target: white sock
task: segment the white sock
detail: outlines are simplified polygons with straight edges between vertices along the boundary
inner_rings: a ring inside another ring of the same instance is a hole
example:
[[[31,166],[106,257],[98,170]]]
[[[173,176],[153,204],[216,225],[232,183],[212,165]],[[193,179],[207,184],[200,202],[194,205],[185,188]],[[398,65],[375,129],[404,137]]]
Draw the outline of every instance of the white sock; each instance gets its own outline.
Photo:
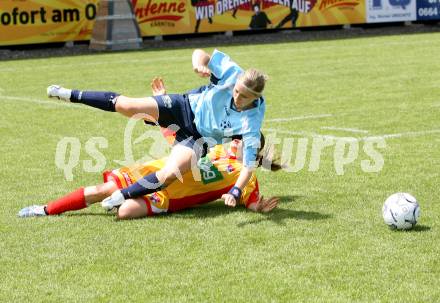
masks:
[[[58,94],[61,99],[68,100],[70,101],[72,91],[71,89],[67,89],[62,87],[58,90]]]

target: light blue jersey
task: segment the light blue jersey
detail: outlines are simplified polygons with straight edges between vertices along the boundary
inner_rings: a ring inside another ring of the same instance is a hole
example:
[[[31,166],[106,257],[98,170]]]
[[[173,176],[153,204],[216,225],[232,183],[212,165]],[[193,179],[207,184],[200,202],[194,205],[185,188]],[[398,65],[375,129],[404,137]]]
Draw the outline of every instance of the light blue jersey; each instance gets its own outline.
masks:
[[[234,109],[233,102],[233,89],[238,77],[243,71],[236,63],[231,60],[229,56],[215,49],[207,66],[211,72],[219,81],[215,84],[211,84],[199,93],[190,93],[188,97],[190,101],[191,108],[195,116],[194,122],[198,131],[203,137],[214,139],[217,144],[221,144],[225,138],[229,138],[233,136],[241,135],[243,142],[244,165],[247,167],[256,167],[255,161],[260,144],[260,130],[264,116],[265,110],[265,104],[263,96],[254,102],[256,107],[239,112]]]

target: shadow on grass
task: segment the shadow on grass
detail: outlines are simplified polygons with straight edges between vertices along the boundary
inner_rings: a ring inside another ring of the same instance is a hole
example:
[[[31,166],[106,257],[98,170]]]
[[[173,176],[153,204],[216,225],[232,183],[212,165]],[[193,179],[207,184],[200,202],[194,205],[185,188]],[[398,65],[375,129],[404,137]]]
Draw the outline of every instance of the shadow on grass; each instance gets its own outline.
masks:
[[[403,232],[407,233],[420,232],[424,232],[432,230],[430,226],[422,225],[417,225],[411,229],[407,230],[403,230],[391,229],[393,232]]]
[[[70,212],[62,214],[62,216],[71,217],[71,216],[73,217],[92,216],[98,216],[109,217],[116,216],[116,213],[112,212],[104,212],[106,213],[98,212],[78,212],[80,213],[74,212]]]
[[[202,219],[213,218],[239,212],[250,212],[243,207],[231,208],[224,205],[223,201],[218,201],[201,205],[192,208],[186,209],[178,212],[148,217],[148,220],[156,219],[175,218],[181,218]],[[288,219],[303,220],[324,220],[332,217],[330,214],[323,214],[318,212],[284,209],[278,207],[269,213],[261,214],[259,218],[254,219],[237,224],[240,227],[251,224],[257,224],[264,221],[272,221],[278,224],[285,225],[284,220]],[[84,212],[74,212],[63,214],[63,216],[70,217],[98,216],[107,217],[113,217],[115,221],[125,221],[123,220],[117,220],[115,212],[97,212],[88,211]],[[304,198],[304,196],[285,195],[287,196],[279,196],[280,204],[296,202]],[[146,218],[138,218],[142,220]]]
[[[196,218],[202,218],[200,219],[207,218],[216,217],[229,214],[238,211],[247,211],[242,208],[231,208],[224,205],[223,201],[217,201],[206,204],[200,205],[192,208],[186,209],[173,213],[168,214],[163,216],[174,217],[178,217],[185,218],[183,217]]]
[[[242,206],[234,208],[225,206],[222,200],[217,200],[217,201],[199,205],[192,208],[190,208],[173,213],[167,215],[186,217],[185,216],[205,218],[211,217],[215,217],[231,213],[240,212],[250,212]],[[304,197],[300,196],[288,196],[277,196],[280,200],[280,204],[285,203],[293,202],[299,199]]]
[[[253,224],[257,224],[261,222],[267,221],[271,221],[277,224],[281,225],[285,225],[285,219],[304,220],[309,220],[313,221],[318,220],[325,220],[333,217],[329,214],[325,214],[317,212],[311,211],[289,210],[277,208],[270,213],[266,214],[262,214],[260,218],[254,219],[237,224],[238,227],[243,227],[247,225]]]
[[[280,205],[282,203],[297,202],[297,201],[302,199],[306,197],[305,196],[295,195],[286,195],[284,196],[277,196],[277,199],[278,197],[280,201]]]
[[[261,214],[259,218],[254,219],[247,221],[238,224],[238,227],[243,227],[250,224],[257,224],[264,221],[271,221],[277,224],[284,225],[286,219],[305,220],[324,220],[333,217],[329,214],[323,214],[318,212],[310,211],[292,210],[288,209],[276,208],[272,212],[265,214]],[[230,208],[225,206],[221,200],[217,202],[211,203],[172,214],[168,217],[191,218],[197,218],[202,219],[216,217],[237,212],[250,212],[243,208]],[[280,204],[294,202],[303,198],[303,196],[280,196]]]
[[[422,225],[417,225],[412,229],[408,231],[411,232],[423,232],[431,230],[431,227],[430,226]]]
[[[288,209],[276,208],[271,213],[261,214],[261,218],[254,219],[240,223],[236,226],[241,227],[252,224],[257,224],[261,222],[267,221],[271,221],[277,224],[281,225],[285,225],[285,219],[304,220],[309,220],[313,221],[318,220],[325,220],[333,217],[329,214],[323,214],[318,212],[310,211],[292,210]],[[287,195],[285,196],[279,196],[280,204],[296,202],[305,198],[305,196],[293,195]]]

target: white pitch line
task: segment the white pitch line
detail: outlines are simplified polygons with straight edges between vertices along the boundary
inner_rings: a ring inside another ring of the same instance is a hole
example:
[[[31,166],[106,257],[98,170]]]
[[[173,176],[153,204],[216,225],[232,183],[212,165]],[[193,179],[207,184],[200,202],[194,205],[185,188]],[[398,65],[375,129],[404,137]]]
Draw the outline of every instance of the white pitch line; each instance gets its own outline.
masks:
[[[187,56],[168,56],[161,58],[151,58],[147,57],[139,59],[119,59],[111,61],[112,64],[125,64],[136,63],[155,64],[159,62],[182,61],[191,61],[191,55],[189,51]],[[433,42],[429,40],[401,41],[388,41],[387,43],[375,42],[366,44],[364,43],[350,47],[350,49],[359,49],[364,50],[367,48],[375,48],[378,46],[386,46],[388,47],[398,45],[418,45],[427,44],[431,45]],[[20,72],[28,70],[48,69],[59,68],[67,69],[72,67],[76,68],[79,63],[74,63],[54,64],[46,65],[38,64],[32,67],[12,67],[0,68],[0,72]],[[295,52],[298,54],[304,53],[309,56],[310,52],[310,46],[306,43],[300,43],[295,47]],[[81,66],[91,66],[108,64],[108,60],[92,61],[85,60],[85,62],[81,62]],[[287,46],[282,48],[278,48],[274,50],[264,50],[264,54],[273,53],[279,54],[280,52],[287,51],[291,52],[291,46]],[[321,51],[326,49],[331,50],[337,47],[334,45],[320,45],[319,49]],[[248,55],[248,52],[236,51],[233,55]],[[94,54],[86,54],[86,56],[92,55]],[[255,50],[258,54],[259,50]]]
[[[330,139],[349,140],[353,140],[353,137],[341,137],[330,135],[319,134],[314,132],[306,131],[295,131],[281,130],[270,128],[266,128],[262,131],[269,132],[275,132],[277,133],[290,135],[308,137],[318,137]]]
[[[77,67],[79,63],[63,63],[61,64],[37,65],[30,67],[27,66],[23,67],[10,67],[0,68],[0,72],[20,72],[29,70],[33,71],[41,69],[66,69],[73,68]],[[154,64],[162,62],[175,62],[187,60],[181,56],[177,56],[175,57],[157,58],[151,59],[147,58],[141,59],[129,59],[127,60],[121,59],[110,61],[111,64],[124,64],[122,65],[144,63],[146,67],[150,64]],[[89,67],[103,65],[110,63],[104,60],[98,61],[87,61],[80,63],[82,67],[86,66]]]
[[[299,116],[287,118],[281,118],[267,119],[264,121],[269,122],[282,122],[300,120],[304,120],[315,119],[331,117],[334,115],[332,114],[321,114],[319,115],[311,115]]]
[[[352,141],[350,140],[357,139],[363,141],[369,140],[377,138],[389,139],[407,137],[419,137],[428,135],[433,134],[440,134],[440,129],[436,129],[421,131],[417,131],[389,134],[375,135],[364,137],[342,137],[331,135],[324,135],[312,132],[300,131],[290,131],[273,129],[269,128],[266,128],[262,131],[281,133],[279,134],[285,134],[297,136],[314,137],[320,137],[330,139],[343,140],[347,140]]]
[[[357,129],[353,128],[346,128],[336,127],[328,126],[324,126],[320,128],[322,129],[331,130],[342,131],[356,133],[363,133],[365,134],[370,132],[366,130]]]
[[[307,137],[316,136],[322,136],[316,133],[303,131],[292,131],[280,130],[272,128],[264,128],[263,131],[268,132],[274,132],[282,134],[288,134],[298,136],[309,136]]]
[[[432,129],[434,130],[417,131],[400,133],[390,134],[376,135],[374,136],[364,137],[360,139],[366,140],[364,139],[379,138],[386,138],[384,139],[391,138],[411,137],[416,137],[423,136],[431,134],[435,134],[439,133],[440,135],[440,129]]]

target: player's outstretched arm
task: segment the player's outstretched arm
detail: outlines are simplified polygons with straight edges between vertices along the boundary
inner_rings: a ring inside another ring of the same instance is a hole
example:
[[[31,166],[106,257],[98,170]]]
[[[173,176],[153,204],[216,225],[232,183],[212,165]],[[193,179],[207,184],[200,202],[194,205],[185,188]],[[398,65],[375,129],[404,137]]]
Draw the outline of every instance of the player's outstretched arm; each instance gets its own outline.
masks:
[[[208,53],[201,49],[195,49],[192,55],[192,63],[194,72],[197,74],[201,77],[208,77],[212,74],[211,73],[208,67],[208,63],[209,63],[211,57]]]

